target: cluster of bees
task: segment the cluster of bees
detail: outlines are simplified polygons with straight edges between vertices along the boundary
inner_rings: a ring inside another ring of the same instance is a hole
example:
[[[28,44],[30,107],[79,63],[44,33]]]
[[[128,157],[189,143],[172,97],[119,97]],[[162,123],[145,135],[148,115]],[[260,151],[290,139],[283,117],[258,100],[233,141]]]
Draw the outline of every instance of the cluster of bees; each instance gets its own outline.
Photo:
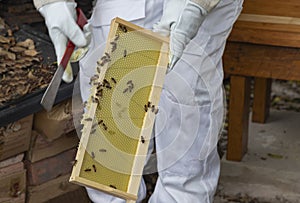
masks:
[[[144,108],[145,112],[148,112],[149,109],[151,109],[151,113],[152,112],[156,114],[158,113],[159,109],[154,105],[152,105],[152,104],[149,100],[148,103],[144,105]]]
[[[105,79],[104,78],[102,82],[99,82],[101,69],[105,64],[111,61],[111,56],[106,52],[102,58],[98,61],[97,62],[97,74],[96,74],[90,78],[90,85],[92,85],[96,86],[96,90],[95,94],[91,97],[91,101],[94,103],[98,103],[99,105],[99,101],[103,96],[103,92],[105,88],[111,90],[113,86],[117,84],[117,80],[116,79],[112,77],[109,79]],[[91,135],[92,133],[93,135],[96,131],[95,127],[99,126],[103,128],[104,130],[109,132],[109,134],[115,134],[115,132],[108,130],[108,128],[106,124],[105,124],[103,120],[101,120],[96,123],[92,125]],[[149,101],[148,103],[144,105],[144,109],[146,113],[149,110],[157,115],[158,112],[158,108]],[[123,90],[124,95],[126,93],[131,93],[134,89],[134,84],[132,80],[130,80],[126,83],[127,87]],[[121,37],[117,34],[112,42],[110,42],[111,48],[111,52],[114,52],[117,48],[117,40]],[[93,172],[91,171],[97,172],[97,168],[93,163],[92,167],[87,168],[83,171],[88,172]],[[126,27],[124,26],[120,26],[121,30],[126,33],[128,31]],[[104,153],[108,151],[107,150],[103,148],[98,150],[100,153]],[[84,121],[91,122],[94,120],[91,118],[85,118]],[[127,56],[127,50],[124,50],[123,54],[123,58]],[[95,158],[95,152],[91,152],[91,156],[94,160]],[[141,138],[141,142],[145,144],[145,139],[142,135]],[[114,185],[108,185],[112,188],[117,189]],[[85,102],[85,107],[87,103],[88,102]]]

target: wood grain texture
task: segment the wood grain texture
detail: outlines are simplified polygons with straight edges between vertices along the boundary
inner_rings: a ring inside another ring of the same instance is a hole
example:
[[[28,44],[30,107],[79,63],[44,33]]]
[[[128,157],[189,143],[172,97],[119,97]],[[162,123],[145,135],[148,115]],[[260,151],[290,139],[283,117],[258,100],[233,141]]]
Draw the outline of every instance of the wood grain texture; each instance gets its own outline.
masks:
[[[245,0],[243,5],[244,9],[243,8],[243,13],[247,13],[263,15],[285,16],[292,17],[296,17],[300,18],[300,11],[299,13],[300,7],[300,1],[296,0],[284,0],[286,1],[278,0],[271,0],[273,1],[267,0]]]
[[[2,177],[16,173],[21,172],[24,170],[24,165],[22,161],[5,167],[4,168],[0,168],[0,177]]]
[[[245,76],[250,77],[273,78],[285,80],[300,80],[300,49],[293,48],[281,47],[258,45],[243,43],[231,42],[227,44],[224,54],[224,70],[227,74]]]
[[[81,187],[78,188],[78,189],[68,192],[63,193],[63,194],[48,201],[46,202],[49,203],[91,203],[90,199],[89,198],[85,188]]]
[[[27,171],[23,170],[21,171],[4,176],[1,176],[0,179],[0,202],[23,202],[25,194],[26,188],[26,172]]]
[[[298,18],[297,24],[282,24],[278,23],[280,19],[278,19],[277,23],[274,23],[258,21],[259,19],[256,20],[259,22],[251,21],[245,21],[239,20],[236,22],[228,40],[238,42],[246,42],[258,44],[270,45],[288,47],[293,47],[300,48],[300,25],[296,25],[300,22]]]
[[[252,121],[254,122],[261,123],[265,123],[269,115],[270,100],[271,94],[271,87],[272,81],[271,79],[261,78],[255,78],[254,89],[254,96],[252,112]]]
[[[79,139],[76,131],[73,131],[69,133],[62,135],[61,137],[50,142],[41,135],[35,131],[33,129],[32,133],[31,142],[31,146],[29,150],[26,154],[26,158],[32,163],[51,157],[59,154],[70,149],[74,148],[78,145]]]
[[[61,175],[64,175],[70,173],[72,169],[72,162],[74,159],[76,153],[76,149],[72,149],[67,151],[46,159],[33,163],[32,163],[28,161],[26,162],[26,166],[28,173],[28,185],[39,185],[46,182],[51,180]]]
[[[69,183],[68,180],[70,174],[66,174],[68,175],[61,176],[57,178],[51,180],[42,184],[41,185],[28,187],[27,198],[27,203],[33,203],[48,202],[46,201],[57,197],[67,193],[71,191],[74,191],[80,188],[80,186]]]
[[[10,158],[2,161],[0,163],[0,169],[8,166],[11,165],[21,162],[22,162],[23,158],[24,158],[24,154],[23,153],[16,156]]]
[[[6,130],[3,134],[0,134],[0,161],[19,154],[28,150],[29,149],[30,139],[32,129],[33,115],[30,115],[15,122],[6,126]],[[17,125],[21,127],[20,129],[16,130],[11,129],[13,125]]]
[[[228,138],[227,159],[234,161],[241,161],[243,155],[247,152],[248,134],[249,111],[250,91],[250,78],[246,77],[236,76],[231,76],[230,83],[231,87],[230,91],[229,114],[229,121]]]
[[[290,47],[300,47],[300,41],[299,43],[300,33],[300,14],[299,10],[300,6],[300,2],[296,0],[291,0],[283,1],[277,0],[273,1],[265,0],[245,0],[243,6],[242,13],[235,24],[231,34],[228,40],[235,41],[246,42],[269,45],[285,46]]]

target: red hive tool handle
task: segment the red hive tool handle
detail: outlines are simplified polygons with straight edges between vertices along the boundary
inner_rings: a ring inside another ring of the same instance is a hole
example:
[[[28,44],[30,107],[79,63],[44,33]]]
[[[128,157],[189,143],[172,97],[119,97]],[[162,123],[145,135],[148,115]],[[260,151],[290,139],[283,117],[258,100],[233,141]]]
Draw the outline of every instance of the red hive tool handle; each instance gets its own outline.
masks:
[[[71,40],[68,40],[68,41],[67,45],[66,50],[62,59],[60,63],[61,66],[65,69],[75,48],[75,46]],[[83,29],[84,26],[87,22],[87,18],[86,17],[80,8],[77,8],[77,20],[76,22],[81,29]]]

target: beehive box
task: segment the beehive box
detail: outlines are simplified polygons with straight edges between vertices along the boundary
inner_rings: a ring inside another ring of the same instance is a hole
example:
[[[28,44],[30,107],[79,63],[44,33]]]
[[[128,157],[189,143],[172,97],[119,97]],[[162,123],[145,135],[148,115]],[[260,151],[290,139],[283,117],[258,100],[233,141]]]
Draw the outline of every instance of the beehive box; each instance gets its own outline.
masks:
[[[56,178],[56,177],[70,173],[72,169],[72,162],[74,159],[76,153],[76,149],[72,149],[67,151],[66,151],[51,157],[32,163],[29,161],[25,161],[27,171],[27,175],[28,185],[32,186],[39,185]]]
[[[30,142],[30,138],[32,129],[32,126],[33,114],[13,123],[1,128],[0,135],[0,161],[8,158],[15,155],[19,154],[28,150]]]
[[[82,135],[70,181],[76,183],[88,186],[125,199],[129,202],[136,200],[146,155],[150,139],[155,116],[158,111],[158,103],[167,68],[168,58],[168,39],[141,28],[118,18],[115,18],[112,23],[104,55],[97,63],[96,72],[101,74],[97,74],[90,79],[93,85],[87,107],[87,110],[82,121],[83,126]]]
[[[20,162],[4,167],[5,168],[0,168],[0,202],[11,203],[9,202],[23,203],[25,202],[26,182],[26,171],[24,170],[24,166],[22,162]]]
[[[40,203],[47,202],[52,199],[56,198],[69,192],[77,190],[81,187],[80,186],[73,184],[69,183],[68,180],[70,176],[70,174],[66,174],[66,175],[61,176],[46,182],[40,185],[36,186],[29,186],[28,189],[26,198],[26,202],[29,203]],[[76,202],[78,201],[73,201]]]
[[[283,1],[281,0],[244,0],[243,8],[242,13],[235,24],[229,39],[230,41],[247,42],[259,44],[293,47],[300,48],[300,14],[299,9],[300,5],[300,1],[296,0]]]
[[[17,163],[22,162],[23,158],[24,158],[24,154],[19,154],[17,155],[12,157],[8,159],[4,160],[0,162],[0,168],[3,168],[7,166],[12,165]]]
[[[72,191],[66,192],[61,195],[54,198],[46,202],[49,203],[76,203],[74,202],[83,203],[91,203],[90,199],[89,198],[85,188],[81,187],[77,189]],[[71,184],[70,182],[69,184]]]
[[[34,121],[34,130],[35,130],[42,135],[46,137],[48,141],[52,141],[60,137],[65,134],[69,133],[75,129],[73,122],[72,109],[72,100],[68,100],[66,101],[58,104],[54,106],[50,112],[48,112],[44,110],[35,114]]]
[[[70,149],[74,148],[78,145],[79,139],[77,134],[75,130],[69,133],[63,135],[59,138],[56,139],[52,141],[49,141],[37,132],[33,130],[32,132],[31,141],[30,147],[28,152],[27,153],[26,159],[30,161],[32,163],[51,157],[61,153]]]

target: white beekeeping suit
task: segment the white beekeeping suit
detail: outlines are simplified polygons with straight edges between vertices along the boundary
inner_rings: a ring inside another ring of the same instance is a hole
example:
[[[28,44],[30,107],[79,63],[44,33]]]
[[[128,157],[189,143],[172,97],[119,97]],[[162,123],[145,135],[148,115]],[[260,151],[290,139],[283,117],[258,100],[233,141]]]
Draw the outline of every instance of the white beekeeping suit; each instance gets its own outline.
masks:
[[[115,17],[119,17],[146,28],[170,37],[170,70],[166,77],[159,105],[159,110],[154,128],[157,162],[157,167],[159,175],[155,189],[149,201],[151,203],[212,203],[218,181],[220,169],[220,163],[216,148],[218,139],[219,131],[222,126],[224,106],[223,102],[222,79],[223,81],[222,56],[226,41],[234,23],[241,11],[243,0],[98,0],[90,20],[92,34],[89,52],[80,63],[80,82],[82,98],[86,100],[89,95],[89,85],[90,77],[94,75],[97,60],[101,57],[104,46],[99,46],[100,42],[105,42],[108,35],[110,22]],[[49,32],[54,31],[51,38],[55,46],[59,43],[57,35],[75,36],[76,30],[69,34],[67,30],[60,27],[71,25],[66,19],[71,20],[67,16],[64,23],[54,22],[64,19],[60,17],[52,17],[67,12],[74,13],[75,4],[71,1],[47,0],[35,0],[35,4],[41,13],[45,17]],[[87,189],[90,198],[94,203],[125,202],[123,200],[92,189]],[[89,30],[86,30],[72,39],[77,46],[85,46],[88,42]],[[139,203],[147,194],[143,180],[139,192]],[[61,56],[57,52],[58,60]]]

